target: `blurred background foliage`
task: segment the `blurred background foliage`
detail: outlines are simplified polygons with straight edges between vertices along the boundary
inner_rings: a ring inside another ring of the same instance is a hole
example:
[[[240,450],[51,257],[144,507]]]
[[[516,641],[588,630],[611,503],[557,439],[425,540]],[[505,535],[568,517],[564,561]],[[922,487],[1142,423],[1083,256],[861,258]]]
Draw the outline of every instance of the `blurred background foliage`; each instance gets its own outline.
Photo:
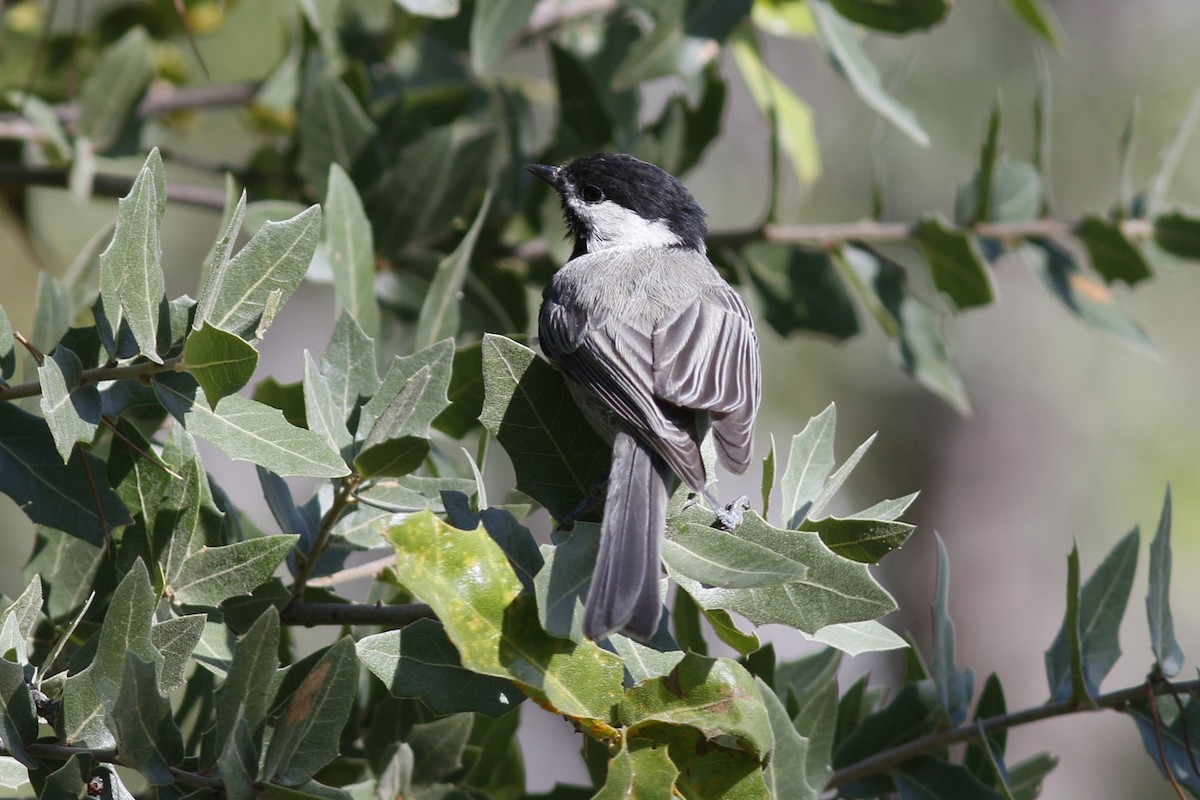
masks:
[[[978,170],[991,119],[999,119],[996,148],[1014,163],[1039,163],[1051,217],[1071,224],[1088,214],[1136,216],[1198,86],[1200,8],[1186,0],[1151,0],[1136,4],[1058,0],[1041,32],[1000,0],[961,3],[903,35],[851,27],[856,2],[755,2],[753,30],[739,23],[749,3],[523,2],[458,3],[454,0],[246,0],[221,2],[25,1],[4,3],[0,20],[0,86],[11,109],[0,122],[0,236],[2,301],[17,329],[30,329],[40,270],[60,275],[113,217],[116,191],[90,179],[133,175],[149,145],[160,146],[177,192],[163,223],[168,296],[195,291],[200,265],[221,223],[225,171],[249,189],[252,229],[325,197],[329,163],[342,163],[361,192],[377,238],[382,352],[407,352],[421,299],[439,260],[460,239],[490,185],[496,204],[463,291],[465,330],[526,332],[538,289],[566,253],[555,202],[519,169],[529,159],[554,162],[600,148],[631,151],[681,175],[710,215],[715,254],[761,313],[767,391],[758,449],[835,400],[842,423],[842,445],[882,434],[845,501],[923,491],[909,519],[945,537],[955,570],[953,593],[960,662],[999,672],[1014,709],[1045,699],[1041,650],[1059,627],[1065,554],[1074,538],[1093,563],[1132,524],[1152,525],[1164,481],[1174,485],[1177,573],[1192,574],[1200,557],[1194,534],[1200,500],[1195,311],[1200,272],[1152,249],[1155,276],[1136,287],[1090,285],[1113,294],[1145,334],[1121,321],[1124,342],[1079,322],[1017,254],[1003,255],[988,267],[996,302],[952,317],[912,246],[880,245],[905,267],[909,290],[941,318],[958,378],[926,379],[942,397],[921,388],[893,366],[888,335],[857,300],[826,283],[810,307],[772,306],[771,281],[809,273],[836,283],[819,253],[802,264],[765,245],[728,252],[762,224],[845,224],[872,218],[911,224],[928,214],[970,222],[969,195],[957,191]],[[1167,796],[1124,719],[1100,715],[1056,720],[1011,738],[1012,760],[1049,748],[1062,758],[1044,796],[1062,798]],[[333,321],[333,292],[316,274],[287,307],[264,343],[260,376],[297,380],[300,348],[321,349]],[[935,562],[932,537],[919,534],[880,573],[902,608],[887,624],[923,640]],[[584,769],[551,718],[526,714],[531,790]],[[237,503],[272,528],[251,469],[206,449],[204,458]],[[3,540],[13,557],[0,562],[0,591],[15,596],[33,531],[5,497]],[[1183,147],[1161,202],[1200,205],[1200,146]],[[1135,613],[1123,630],[1126,652],[1146,653],[1147,634]],[[79,101],[87,111],[77,118],[27,105],[26,92],[53,106]],[[850,665],[880,677],[900,667],[895,657]],[[1200,588],[1176,581],[1176,608],[1193,607]],[[1113,683],[1137,682],[1141,659],[1119,663]],[[1177,619],[1184,642],[1200,633],[1195,614]],[[62,137],[55,124],[84,129],[92,144]],[[785,658],[806,647],[780,635],[775,646]]]

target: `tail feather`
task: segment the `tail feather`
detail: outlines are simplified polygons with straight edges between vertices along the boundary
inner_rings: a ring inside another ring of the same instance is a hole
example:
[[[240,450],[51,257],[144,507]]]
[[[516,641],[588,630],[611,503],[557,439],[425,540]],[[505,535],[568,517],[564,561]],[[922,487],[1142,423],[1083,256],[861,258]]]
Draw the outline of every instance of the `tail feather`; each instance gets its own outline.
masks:
[[[626,630],[642,638],[650,638],[657,629],[663,606],[659,596],[660,560],[660,542],[665,526],[671,479],[670,470],[660,456],[637,440],[629,431],[623,429],[616,434],[601,530],[601,543],[586,604],[584,633],[594,641],[616,630]]]

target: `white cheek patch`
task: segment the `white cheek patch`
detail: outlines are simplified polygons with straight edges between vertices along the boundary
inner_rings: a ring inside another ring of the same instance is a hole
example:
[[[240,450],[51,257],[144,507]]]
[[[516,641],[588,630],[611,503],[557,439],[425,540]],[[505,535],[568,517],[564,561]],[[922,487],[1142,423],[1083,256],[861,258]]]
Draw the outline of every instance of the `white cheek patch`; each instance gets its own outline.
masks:
[[[609,249],[658,248],[679,245],[683,242],[664,219],[648,220],[631,210],[611,201],[592,204],[574,198],[569,204],[575,214],[582,220],[588,232],[587,247],[589,253]]]

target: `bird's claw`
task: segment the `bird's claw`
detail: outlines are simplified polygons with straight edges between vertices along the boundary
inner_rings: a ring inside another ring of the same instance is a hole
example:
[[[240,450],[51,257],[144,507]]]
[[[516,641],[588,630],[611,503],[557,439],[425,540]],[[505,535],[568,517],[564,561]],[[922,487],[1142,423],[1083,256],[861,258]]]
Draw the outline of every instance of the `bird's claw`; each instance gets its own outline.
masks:
[[[741,525],[744,519],[744,510],[749,508],[747,495],[742,495],[723,507],[717,505],[714,510],[720,527],[730,532]]]

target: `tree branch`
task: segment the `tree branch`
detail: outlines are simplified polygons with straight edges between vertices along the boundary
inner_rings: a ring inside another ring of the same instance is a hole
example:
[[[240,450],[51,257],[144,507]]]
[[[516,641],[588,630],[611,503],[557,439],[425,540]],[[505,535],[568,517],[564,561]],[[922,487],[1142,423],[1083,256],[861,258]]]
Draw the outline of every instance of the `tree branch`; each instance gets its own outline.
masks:
[[[124,766],[129,766],[120,760],[119,753],[114,749],[86,748],[68,746],[42,742],[36,742],[25,745],[26,750],[34,757],[65,761],[76,755],[87,754],[97,761]],[[199,788],[224,789],[224,783],[222,779],[173,767],[169,768],[176,782]]]
[[[161,363],[147,362],[121,366],[101,367],[85,370],[81,373],[79,383],[84,384],[109,380],[140,378],[167,371],[175,371],[181,361],[181,357],[174,357]],[[40,395],[42,390],[40,382],[35,381],[0,388],[0,401],[12,400]]]
[[[286,625],[311,627],[321,625],[377,625],[387,627],[401,627],[417,620],[436,617],[431,607],[425,604],[417,603],[401,605],[373,605],[349,603],[311,603],[299,602],[285,607],[280,613],[280,622]]]
[[[1156,696],[1178,691],[1194,694],[1200,691],[1200,679],[1172,684],[1165,681],[1151,683],[1149,691],[1145,683],[1094,697],[1094,706],[1086,706],[1068,699],[964,724],[915,739],[834,772],[826,786],[828,790],[841,787],[889,770],[909,759],[949,745],[974,739],[994,731],[1005,730],[1041,720],[1072,714],[1107,709],[1119,709],[1130,702],[1152,694]]]
[[[69,181],[69,171],[65,168],[34,166],[16,163],[0,163],[0,184],[65,188]],[[168,199],[180,203],[208,209],[223,210],[225,203],[225,194],[223,188],[168,182],[166,186]],[[131,190],[134,177],[100,172],[92,177],[92,194],[104,197],[123,197]]]

